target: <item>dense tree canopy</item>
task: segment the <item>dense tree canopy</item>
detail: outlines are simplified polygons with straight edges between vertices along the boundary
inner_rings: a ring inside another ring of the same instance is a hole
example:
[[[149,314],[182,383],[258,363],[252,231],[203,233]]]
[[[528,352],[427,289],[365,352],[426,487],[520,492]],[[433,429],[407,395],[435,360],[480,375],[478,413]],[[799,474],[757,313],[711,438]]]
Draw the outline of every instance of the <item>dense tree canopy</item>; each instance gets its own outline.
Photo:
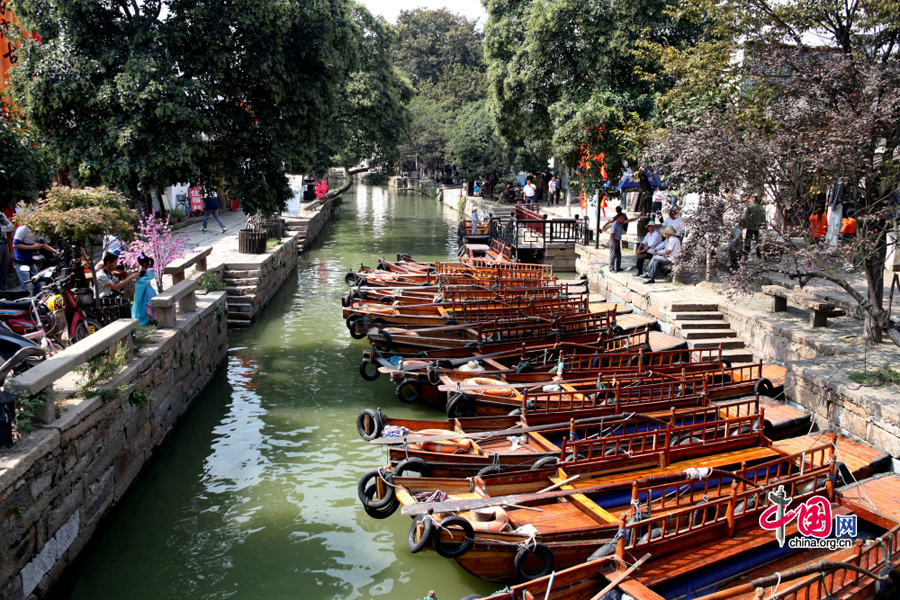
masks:
[[[12,73],[19,100],[31,121],[46,137],[52,155],[58,164],[69,165],[81,184],[106,183],[135,197],[151,188],[180,181],[227,182],[249,213],[278,211],[290,193],[283,172],[286,165],[310,166],[321,125],[336,109],[336,89],[356,64],[353,22],[347,0],[324,0],[320,2],[245,0],[224,3],[217,0],[162,0],[126,3],[20,0],[16,7],[25,27],[38,33],[43,42],[24,40],[20,64]]]
[[[415,84],[419,85],[428,81],[441,82],[448,73],[461,72],[470,77],[485,70],[482,52],[483,34],[477,29],[476,22],[445,9],[433,10],[418,8],[400,12],[397,22],[398,38],[394,48],[394,59],[397,66],[409,74]]]
[[[46,188],[50,182],[50,163],[42,146],[25,122],[5,103],[0,100],[0,208],[8,208],[21,201],[27,201],[33,198],[37,192]]]

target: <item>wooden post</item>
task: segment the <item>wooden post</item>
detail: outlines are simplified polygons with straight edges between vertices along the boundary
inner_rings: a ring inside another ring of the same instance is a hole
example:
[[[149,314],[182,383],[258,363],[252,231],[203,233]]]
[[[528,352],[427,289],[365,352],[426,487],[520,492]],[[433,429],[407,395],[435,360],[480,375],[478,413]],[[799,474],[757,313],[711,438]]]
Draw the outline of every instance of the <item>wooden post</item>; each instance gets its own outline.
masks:
[[[616,555],[623,560],[625,559],[625,536],[627,536],[625,513],[621,513],[619,520],[618,527],[619,532],[625,531],[626,532],[617,539]]]
[[[737,485],[735,480],[732,480],[732,487],[729,502],[726,510],[727,528],[727,533],[729,537],[733,537],[735,532],[735,513],[736,507]]]

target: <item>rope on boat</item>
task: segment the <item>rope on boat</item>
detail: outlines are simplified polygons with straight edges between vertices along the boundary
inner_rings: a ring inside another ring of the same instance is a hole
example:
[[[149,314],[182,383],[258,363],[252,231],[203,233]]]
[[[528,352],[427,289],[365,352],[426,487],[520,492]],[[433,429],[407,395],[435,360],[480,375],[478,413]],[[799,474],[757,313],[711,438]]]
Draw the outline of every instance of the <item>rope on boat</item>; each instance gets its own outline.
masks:
[[[686,475],[689,480],[696,480],[701,481],[706,478],[712,474],[712,469],[708,467],[704,467],[698,468],[691,467],[684,470],[684,474]]]
[[[874,511],[878,512],[878,509],[872,500],[868,496],[863,489],[851,469],[850,470],[848,466],[847,471],[850,475],[856,485],[855,490],[859,499],[865,499],[870,505]],[[836,445],[834,443],[834,455],[837,456],[839,455]],[[830,458],[830,462],[835,462],[835,458]]]
[[[777,574],[777,582],[772,591],[769,600],[773,600],[780,584],[781,582],[781,574],[779,571]]]

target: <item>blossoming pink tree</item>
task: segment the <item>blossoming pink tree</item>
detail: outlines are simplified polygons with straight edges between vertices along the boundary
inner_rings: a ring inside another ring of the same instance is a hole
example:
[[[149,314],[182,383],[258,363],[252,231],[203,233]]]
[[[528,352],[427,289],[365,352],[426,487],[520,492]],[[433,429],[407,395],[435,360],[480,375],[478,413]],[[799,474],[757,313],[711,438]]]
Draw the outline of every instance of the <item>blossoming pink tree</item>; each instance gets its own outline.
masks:
[[[320,200],[324,199],[326,196],[329,188],[326,180],[322,179],[316,181],[315,190],[316,199]]]
[[[173,237],[168,218],[164,220],[158,219],[152,215],[141,217],[134,241],[127,244],[127,250],[120,255],[120,263],[133,267],[138,267],[138,259],[141,254],[153,258],[157,285],[159,293],[163,291],[162,279],[164,267],[171,262],[180,258],[186,254],[185,242],[180,237]]]

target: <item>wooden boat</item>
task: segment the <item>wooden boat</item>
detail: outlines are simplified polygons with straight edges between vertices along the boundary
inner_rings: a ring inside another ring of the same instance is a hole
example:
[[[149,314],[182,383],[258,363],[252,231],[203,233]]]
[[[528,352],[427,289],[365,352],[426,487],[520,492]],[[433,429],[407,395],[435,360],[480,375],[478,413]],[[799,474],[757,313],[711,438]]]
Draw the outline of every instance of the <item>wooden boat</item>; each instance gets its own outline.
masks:
[[[438,389],[448,393],[447,416],[480,416],[508,414],[511,410],[573,410],[605,404],[624,406],[638,402],[666,402],[683,396],[704,395],[714,398],[727,398],[755,394],[760,395],[770,387],[762,376],[763,367],[761,363],[727,368],[723,366],[711,371],[681,369],[680,373],[668,375],[667,380],[643,384],[639,381],[630,380],[627,376],[611,380],[610,384],[593,381],[547,381],[542,383],[522,384],[489,383],[467,384],[453,381],[445,377]]]
[[[881,600],[900,596],[900,583],[896,574],[900,565],[900,525],[896,525],[864,546],[861,541],[849,549],[798,552],[767,565],[733,576],[716,590],[706,593],[696,591],[690,596],[696,600],[758,600],[762,598],[774,598],[780,600]],[[637,600],[664,600],[663,596],[640,582],[635,576],[652,555],[634,569],[638,561],[621,561],[614,555],[584,563],[504,590],[482,600],[587,600],[616,597],[606,595],[614,589]],[[848,505],[840,493],[837,504],[842,508]],[[480,600],[482,596],[468,595],[467,600]]]
[[[786,431],[779,423],[766,420],[758,398],[746,398],[725,403],[697,408],[674,408],[647,414],[634,412],[563,418],[544,413],[531,420],[528,414],[516,417],[432,420],[392,419],[375,410],[365,409],[357,418],[357,428],[363,438],[381,444],[389,444],[389,466],[393,475],[401,478],[408,467],[424,476],[445,477],[464,477],[522,470],[554,467],[561,461],[581,461],[581,465],[569,465],[575,472],[618,461],[630,465],[642,460],[660,464],[686,459],[693,451],[688,426],[704,423],[708,426],[695,441],[702,452],[717,453],[719,441],[713,438],[716,431],[726,437],[737,434],[743,425],[747,431],[769,431],[778,437]],[[758,414],[764,426],[747,419],[740,418]],[[389,438],[380,437],[385,427],[394,435]],[[585,462],[590,462],[592,467],[584,467]]]
[[[572,482],[564,464],[556,477],[542,480],[527,472],[476,478],[474,489],[464,486],[448,490],[456,480],[435,480],[427,478],[394,478],[396,501],[403,505],[403,514],[423,518],[413,522],[410,537],[414,548],[423,549],[427,544],[419,544],[423,536],[440,543],[436,547],[451,554],[463,568],[477,576],[496,582],[528,579],[584,562],[601,547],[622,558],[650,553],[656,558],[730,537],[757,524],[760,512],[769,505],[767,493],[782,485],[799,502],[819,493],[833,494],[832,480],[840,467],[832,461],[833,445],[825,443],[798,454],[782,456],[771,447],[750,447],[657,467],[593,476]],[[510,525],[498,531],[475,529],[481,508]],[[419,502],[416,498],[426,498],[438,488],[450,494],[442,502]],[[425,515],[430,515],[441,525],[432,536],[425,528]],[[501,479],[504,483],[486,484],[488,479]],[[523,481],[510,486],[512,477],[517,477]],[[562,487],[547,492],[550,483]],[[638,520],[632,519],[638,508],[642,514]]]

